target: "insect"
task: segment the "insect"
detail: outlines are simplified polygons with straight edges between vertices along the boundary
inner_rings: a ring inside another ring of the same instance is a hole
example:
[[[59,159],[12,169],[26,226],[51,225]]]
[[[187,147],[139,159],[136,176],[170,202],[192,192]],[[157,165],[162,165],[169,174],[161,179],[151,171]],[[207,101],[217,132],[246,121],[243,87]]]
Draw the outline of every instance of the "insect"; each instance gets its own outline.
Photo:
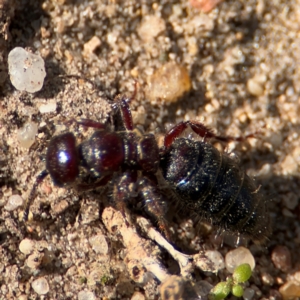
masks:
[[[224,142],[228,142],[233,140],[241,141],[254,135],[249,135],[245,137],[218,136],[201,123],[194,121],[181,122],[169,130],[165,136],[163,146],[159,148],[154,135],[137,133],[134,129],[129,103],[131,99],[124,96],[118,96],[113,106],[118,123],[112,131],[108,125],[89,119],[75,121],[78,125],[93,128],[94,132],[91,137],[79,144],[71,131],[52,137],[49,143],[46,155],[46,169],[39,174],[33,186],[24,211],[24,222],[28,219],[29,208],[35,197],[37,187],[46,176],[50,175],[54,184],[60,187],[72,186],[80,190],[94,189],[110,184],[113,188],[112,199],[115,206],[123,212],[125,208],[134,198],[138,198],[143,203],[143,207],[147,214],[155,219],[160,229],[169,238],[168,226],[165,216],[167,208],[167,203],[159,188],[157,174],[161,172],[170,189],[174,192],[182,205],[190,212],[226,231],[249,236],[255,239],[263,239],[269,232],[269,222],[266,216],[267,211],[266,202],[257,191],[254,181],[241,169],[237,162],[225,154],[220,153],[214,146],[206,141],[211,138]],[[179,137],[189,126],[204,141],[198,141]]]

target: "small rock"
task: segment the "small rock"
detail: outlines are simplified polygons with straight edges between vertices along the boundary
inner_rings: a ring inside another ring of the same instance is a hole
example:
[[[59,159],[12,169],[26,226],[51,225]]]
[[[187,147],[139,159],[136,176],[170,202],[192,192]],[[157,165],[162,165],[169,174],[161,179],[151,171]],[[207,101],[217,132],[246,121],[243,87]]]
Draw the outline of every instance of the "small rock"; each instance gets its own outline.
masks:
[[[89,291],[80,291],[78,294],[78,300],[95,300],[96,298],[93,292]]]
[[[26,91],[32,93],[39,91],[42,88],[45,76],[46,76],[44,60],[39,55],[33,54],[20,47],[16,47],[9,53],[8,58],[8,63],[10,78],[12,83],[15,88],[21,91]]]
[[[272,286],[274,283],[274,278],[271,274],[267,273],[262,273],[261,278],[264,285],[265,286],[267,285]]]
[[[279,269],[284,272],[288,272],[291,268],[292,267],[291,254],[289,250],[286,246],[282,246],[278,245],[273,250],[271,256],[271,258],[276,268]]]
[[[140,292],[135,292],[131,298],[131,300],[145,300],[145,296]]]
[[[213,20],[214,19],[209,16],[202,14],[195,14],[195,15],[191,20],[191,26],[195,28],[200,28],[204,31],[209,31],[213,30],[215,25]],[[214,67],[213,67],[214,69],[216,68]]]
[[[264,91],[264,87],[262,82],[261,82],[255,78],[252,78],[247,81],[247,88],[249,93],[254,96],[259,96],[263,95]]]
[[[41,277],[32,282],[32,287],[36,293],[40,295],[44,295],[48,293],[49,291],[49,285],[47,281],[44,277]]]
[[[19,142],[21,147],[23,147],[29,149],[32,145],[34,143],[36,134],[37,134],[38,128],[37,124],[33,122],[27,122],[23,127],[18,130],[17,135],[17,139]]]
[[[104,235],[99,234],[90,238],[89,237],[89,242],[95,252],[100,254],[104,254],[104,255],[108,253],[109,248],[108,244]]]
[[[300,286],[297,282],[291,281],[289,281],[283,285],[279,288],[279,292],[280,292],[284,300],[285,299],[296,299],[300,297]]]
[[[242,264],[247,263],[250,265],[252,271],[255,267],[255,262],[254,258],[252,254],[248,249],[243,247],[239,247],[239,248],[233,250],[227,253],[225,257],[225,265],[227,270],[232,274],[236,267]]]
[[[39,108],[40,113],[48,113],[55,112],[57,107],[57,106],[56,102],[52,101],[50,102],[49,100],[49,102],[45,104],[41,104]]]
[[[255,291],[251,288],[247,288],[244,290],[243,299],[246,300],[250,300],[254,297],[255,293]]]
[[[10,196],[6,205],[5,204],[5,209],[8,211],[12,211],[23,205],[24,199],[19,195],[14,195]]]
[[[296,271],[298,272],[295,272],[293,278],[294,276],[294,278],[298,283],[300,286],[300,271]]]
[[[209,250],[205,252],[204,257],[203,255],[199,255],[199,259],[195,259],[195,262],[197,266],[198,267],[202,270],[206,272],[211,272],[216,273],[220,270],[224,269],[225,266],[224,259],[220,252],[212,250]]]
[[[224,259],[220,252],[213,250],[209,250],[205,252],[205,256],[209,258],[213,264],[214,265],[214,269],[213,272],[215,272],[215,273],[225,268],[225,264]]]
[[[172,103],[177,101],[183,94],[191,89],[191,80],[188,72],[185,67],[174,62],[169,62],[160,68],[149,78],[148,82],[148,86],[146,91],[146,95],[152,103],[156,103],[159,100],[163,100],[167,103]]]
[[[99,219],[99,213],[98,204],[95,202],[93,202],[86,206],[85,207],[82,211],[81,214],[81,222],[86,225],[91,223]]]
[[[213,287],[214,286],[205,280],[201,280],[197,282],[196,282],[194,287],[195,289],[195,291],[199,297],[199,299],[203,299],[200,297],[206,298]]]
[[[286,155],[282,163],[281,162],[282,174],[285,175],[292,175],[298,172],[299,164],[296,157],[295,157],[292,152],[291,154]]]
[[[132,116],[134,125],[135,124],[139,124],[144,125],[146,120],[147,114],[147,113],[144,106],[139,106],[136,111],[132,111]]]
[[[144,42],[148,42],[152,40],[156,37],[162,32],[166,29],[165,21],[161,18],[157,16],[151,15],[153,16],[147,16],[143,19],[141,24],[138,30],[138,33],[141,38]]]
[[[22,240],[19,245],[19,250],[24,254],[29,255],[34,249],[35,245],[35,241],[31,240],[27,238],[26,238]]]
[[[88,42],[84,44],[83,55],[86,56],[90,55],[92,53],[101,45],[101,41],[97,36],[93,36]]]
[[[57,203],[52,206],[53,212],[55,212],[55,214],[60,214],[64,211],[69,207],[69,204],[67,200],[64,199],[62,200],[61,201]]]
[[[191,0],[189,1],[191,6],[202,11],[202,12],[207,13],[209,12],[216,7],[219,3],[223,1],[224,0]]]
[[[256,6],[256,12],[259,17],[263,16],[264,13],[266,9],[266,4],[267,4],[265,0],[258,0]]]

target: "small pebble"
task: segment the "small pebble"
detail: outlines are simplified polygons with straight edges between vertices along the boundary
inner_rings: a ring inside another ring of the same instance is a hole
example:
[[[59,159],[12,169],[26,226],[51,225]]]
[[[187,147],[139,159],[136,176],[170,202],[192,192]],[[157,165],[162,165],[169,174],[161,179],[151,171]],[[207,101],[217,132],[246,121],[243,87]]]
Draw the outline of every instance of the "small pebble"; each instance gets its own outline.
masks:
[[[17,139],[19,142],[21,147],[23,147],[29,149],[32,145],[34,143],[36,134],[37,134],[38,128],[37,124],[33,122],[27,122],[23,127],[18,130],[17,135]]]
[[[88,42],[84,44],[83,55],[86,56],[90,55],[92,53],[101,45],[101,41],[97,36],[93,36]]]
[[[294,278],[299,284],[300,286],[300,271],[298,271],[294,273]]]
[[[293,281],[289,281],[287,282],[279,288],[279,292],[280,292],[284,300],[285,299],[298,299],[300,296],[300,286],[297,282]]]
[[[152,40],[156,37],[162,32],[166,29],[165,20],[157,16],[151,15],[153,16],[147,16],[143,19],[141,24],[138,30],[138,33],[140,37],[144,42],[148,42]]]
[[[202,11],[202,12],[207,13],[209,12],[216,7],[219,3],[223,1],[224,0],[189,0],[191,6]]]
[[[8,211],[12,211],[23,205],[24,199],[19,195],[14,195],[10,196],[6,205],[5,204],[5,209]]]
[[[131,300],[145,300],[145,296],[140,292],[135,292],[131,298]]]
[[[55,112],[57,107],[57,106],[56,102],[51,101],[51,102],[49,101],[48,103],[40,105],[39,109],[40,113],[48,113]]]
[[[99,254],[104,254],[104,255],[108,253],[109,248],[108,244],[104,235],[99,234],[90,238],[89,237],[89,242],[95,252]]]
[[[220,270],[224,269],[225,266],[224,259],[220,252],[213,250],[209,250],[205,252],[204,256],[199,256],[199,259],[195,260],[197,267],[206,272],[211,272],[216,273]]]
[[[254,297],[255,293],[255,291],[251,288],[246,288],[244,291],[243,295],[243,299],[246,300],[250,300]]]
[[[106,37],[107,42],[113,49],[117,43],[118,39],[120,34],[119,31],[115,30],[113,30],[109,32]]]
[[[8,58],[8,65],[9,69],[10,79],[12,83],[15,88],[21,91],[26,91],[32,93],[36,92],[41,90],[43,85],[44,79],[46,75],[44,60],[39,55],[33,54],[20,47],[16,47],[9,53]]]
[[[86,225],[91,223],[99,219],[99,212],[98,207],[96,202],[92,203],[91,203],[82,210],[81,215],[82,224],[84,224]]]
[[[252,78],[247,81],[247,88],[249,93],[254,96],[259,96],[263,95],[264,91],[264,87],[262,83],[254,78]]]
[[[282,173],[284,176],[289,175],[297,174],[299,166],[297,159],[293,154],[290,154],[286,155],[282,163],[281,162]]]
[[[147,113],[144,106],[139,106],[137,109],[137,111],[132,111],[132,116],[134,125],[135,124],[139,124],[144,125],[146,120],[147,114]]]
[[[44,277],[41,277],[32,282],[32,287],[36,293],[40,295],[44,295],[48,293],[49,291],[49,285],[47,281]]]
[[[69,207],[69,204],[67,200],[64,199],[62,200],[56,204],[55,204],[52,206],[53,212],[57,213],[55,214],[60,214],[64,211]]]
[[[284,272],[288,272],[291,268],[292,267],[291,254],[288,248],[285,246],[277,245],[273,250],[271,256],[271,258],[276,268]]]
[[[31,240],[27,238],[26,238],[22,240],[19,245],[19,250],[24,254],[29,255],[34,249],[35,245],[35,241]]]
[[[195,291],[199,297],[199,299],[203,299],[200,297],[204,297],[202,298],[206,299],[206,297],[209,293],[213,287],[214,286],[205,280],[199,280],[201,281],[196,282],[195,287],[194,285]]]
[[[274,283],[274,278],[271,274],[267,273],[263,273],[261,276],[262,281],[265,286],[267,285],[272,286]]]
[[[231,273],[233,273],[234,269],[238,266],[242,264],[247,263],[250,265],[252,271],[255,267],[255,262],[254,258],[252,254],[248,249],[243,247],[239,247],[239,248],[233,250],[227,253],[225,257],[225,265],[227,270]]]
[[[191,80],[189,76],[188,72],[185,67],[174,62],[169,62],[160,68],[149,78],[148,82],[148,86],[146,91],[146,95],[153,104],[160,100],[163,100],[167,103],[171,103],[175,102],[186,92],[190,91],[191,87]]]
[[[80,291],[78,294],[78,300],[95,300],[96,298],[93,292],[89,291]]]

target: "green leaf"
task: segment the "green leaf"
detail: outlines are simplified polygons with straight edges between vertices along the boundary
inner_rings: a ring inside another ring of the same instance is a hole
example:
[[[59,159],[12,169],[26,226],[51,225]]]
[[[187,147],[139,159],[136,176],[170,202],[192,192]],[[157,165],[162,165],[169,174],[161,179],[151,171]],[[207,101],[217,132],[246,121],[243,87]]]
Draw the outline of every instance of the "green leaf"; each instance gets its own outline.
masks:
[[[234,296],[238,297],[242,297],[244,292],[244,290],[242,286],[240,285],[235,285],[233,286],[231,291]]]
[[[252,273],[252,272],[251,268],[249,264],[245,263],[246,264],[242,264],[237,267],[236,268],[234,271],[232,276],[235,283],[241,283],[245,282],[251,277]]]
[[[220,282],[212,289],[209,295],[209,300],[221,300],[226,298],[230,292],[231,290],[231,285],[226,282]]]

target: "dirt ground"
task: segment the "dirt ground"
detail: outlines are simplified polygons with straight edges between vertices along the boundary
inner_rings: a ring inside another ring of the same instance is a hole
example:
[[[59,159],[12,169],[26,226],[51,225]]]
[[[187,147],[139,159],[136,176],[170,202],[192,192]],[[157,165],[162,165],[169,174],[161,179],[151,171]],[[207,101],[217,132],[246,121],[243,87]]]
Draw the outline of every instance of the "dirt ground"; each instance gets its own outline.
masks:
[[[0,135],[0,299],[206,299],[207,291],[197,292],[198,286],[213,286],[229,274],[225,269],[216,274],[195,268],[186,278],[196,292],[194,296],[175,296],[161,298],[159,292],[160,280],[150,274],[138,254],[134,265],[130,240],[126,242],[127,224],[138,243],[143,243],[140,250],[170,275],[183,275],[169,251],[158,246],[134,221],[139,212],[128,211],[129,224],[112,216],[117,212],[109,210],[108,190],[83,193],[78,193],[71,188],[61,189],[54,186],[49,177],[41,184],[31,209],[35,220],[27,226],[21,219],[22,205],[11,210],[8,206],[11,195],[19,195],[26,200],[37,176],[45,166],[43,159],[51,136],[66,120],[88,118],[103,122],[109,119],[112,101],[117,94],[132,95],[135,81],[139,82],[137,94],[131,105],[134,123],[140,129],[161,139],[169,125],[195,118],[222,135],[240,136],[259,131],[258,137],[241,143],[228,143],[225,150],[237,154],[248,174],[254,177],[267,202],[273,232],[264,243],[258,245],[249,240],[247,246],[255,258],[256,266],[246,287],[248,292],[244,299],[276,299],[300,297],[300,196],[300,140],[299,135],[300,97],[300,1],[232,0],[223,2],[206,14],[191,6],[189,1],[109,0],[0,0]],[[206,250],[218,250],[224,258],[230,250],[235,249],[235,242],[224,241],[223,245],[215,238],[216,230],[207,225],[193,223],[188,216],[177,216],[169,223],[176,239],[172,245],[182,253],[194,254]],[[44,57],[47,75],[42,90],[34,94],[15,90],[9,79],[7,60],[8,52],[18,45]],[[174,61],[187,69],[192,83],[191,90],[172,103],[149,100],[149,77],[167,61]],[[38,123],[38,133],[30,149],[21,147],[17,138],[17,131],[30,121]],[[44,113],[44,105],[54,107],[54,111]],[[189,235],[191,231],[204,234]]]

